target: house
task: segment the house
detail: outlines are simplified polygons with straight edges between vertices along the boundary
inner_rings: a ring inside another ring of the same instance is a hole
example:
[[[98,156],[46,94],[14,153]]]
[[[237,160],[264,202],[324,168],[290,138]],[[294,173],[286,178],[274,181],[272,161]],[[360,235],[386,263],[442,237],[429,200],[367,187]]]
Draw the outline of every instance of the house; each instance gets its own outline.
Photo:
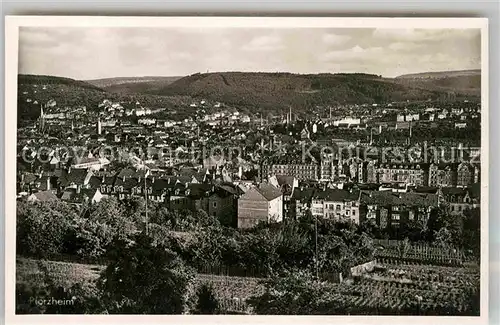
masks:
[[[103,196],[98,188],[94,189],[90,188],[86,189],[76,189],[70,188],[65,190],[60,200],[79,205],[86,203],[94,204],[100,202],[104,196]]]
[[[58,200],[57,196],[51,191],[40,191],[42,192],[37,192],[30,195],[27,199],[28,202],[44,202]]]
[[[88,187],[90,181],[93,175],[93,171],[89,170],[81,169],[74,169],[70,168],[67,170],[62,170],[58,180],[59,187],[63,190],[69,188],[84,188]]]
[[[88,169],[99,170],[103,167],[110,164],[110,161],[106,158],[85,157],[80,159],[75,159],[75,161],[71,166],[72,168],[77,169]]]
[[[283,158],[279,157],[274,157],[264,161],[261,166],[261,174],[263,178],[267,178],[273,175],[283,175],[292,176],[300,180],[318,180],[320,176],[320,165],[315,162],[317,161],[301,161],[296,159],[292,159],[287,157]]]
[[[280,222],[283,220],[283,195],[279,189],[268,183],[263,183],[258,186],[253,187],[246,191],[238,200],[238,228],[250,228],[261,222],[269,222],[273,221]]]
[[[321,217],[341,221],[351,221],[359,225],[359,192],[352,192],[340,189],[326,189],[324,190],[315,192],[312,198],[311,206],[312,216]]]
[[[287,216],[293,220],[306,216],[307,212],[310,211],[311,207],[312,198],[315,192],[315,188],[303,187],[298,188],[294,189],[291,199],[289,211],[291,213]]]
[[[231,186],[227,185],[223,185],[219,186],[216,186],[214,191],[210,195],[208,198],[208,211],[205,211],[210,215],[216,217],[222,223],[229,226],[237,227],[237,195],[238,191]]]
[[[458,165],[457,170],[457,187],[466,187],[478,181],[479,177],[479,168],[469,163],[468,163],[463,162]]]
[[[213,189],[213,186],[209,184],[185,184],[178,182],[176,182],[172,189],[169,191],[168,204],[169,208],[173,210],[189,210],[194,211],[201,210],[208,211],[208,198],[210,194]]]
[[[441,186],[444,187],[448,187],[455,186],[457,182],[457,175],[456,164],[443,164],[431,163],[429,167],[428,176],[428,186],[433,187],[437,187]]]
[[[420,186],[424,185],[427,175],[423,164],[391,164],[381,164],[377,170],[378,174],[378,181],[381,183],[402,183],[411,184],[415,185]]]
[[[463,214],[464,210],[480,207],[480,184],[476,183],[464,188],[444,187],[438,190],[438,194],[444,203],[447,208],[448,213],[451,215],[458,215]]]
[[[280,189],[283,195],[284,209],[284,215],[286,216],[290,214],[290,203],[291,199],[294,189],[298,187],[299,183],[298,179],[293,176],[281,175],[274,175],[269,178],[268,182],[275,187]]]
[[[426,193],[417,193],[413,192],[407,193],[397,193],[390,191],[368,191],[362,190],[359,197],[360,207],[360,222],[371,222],[381,228],[386,228],[390,227],[397,228],[401,228],[405,227],[407,223],[416,220],[428,220],[433,209],[437,208],[439,203],[438,195]]]

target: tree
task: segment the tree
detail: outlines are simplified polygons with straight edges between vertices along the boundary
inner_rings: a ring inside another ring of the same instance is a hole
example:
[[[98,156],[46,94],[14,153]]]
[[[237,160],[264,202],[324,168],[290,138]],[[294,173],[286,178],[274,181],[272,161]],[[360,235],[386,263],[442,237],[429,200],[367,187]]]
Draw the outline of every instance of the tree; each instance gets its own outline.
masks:
[[[264,281],[265,290],[263,294],[251,297],[248,302],[256,314],[279,315],[321,315],[345,313],[343,306],[343,301],[338,299],[337,288],[333,284],[316,280],[311,272],[302,270],[285,271],[283,274],[276,274],[269,279]]]
[[[194,273],[192,269],[185,266],[184,262],[173,252],[161,245],[153,246],[151,238],[142,233],[135,236],[133,243],[128,243],[122,240],[115,240],[111,246],[108,255],[110,263],[99,279],[97,286],[102,292],[102,300],[109,313],[127,314],[180,314],[186,311],[188,294],[194,278]]]
[[[57,201],[52,202],[36,202],[35,203],[21,202],[17,203],[17,221],[16,225],[17,233],[17,253],[23,255],[41,257],[52,257],[67,253],[72,253],[73,245],[75,221],[77,217],[76,211],[69,205],[63,202]]]
[[[481,236],[480,222],[481,224],[480,209],[475,207],[474,209],[466,210],[464,212],[463,229],[462,244],[461,242],[463,248],[472,251],[475,257],[480,257],[481,240]]]
[[[453,243],[453,240],[451,232],[445,227],[441,227],[440,230],[436,232],[435,237],[435,241],[434,241],[437,246],[444,248],[448,248],[452,247]]]
[[[213,286],[205,283],[197,289],[197,302],[195,308],[193,312],[195,314],[218,314],[220,311],[219,301],[218,300],[214,293]]]
[[[115,238],[126,241],[130,240],[130,237],[134,235],[141,226],[135,215],[136,211],[127,210],[125,205],[114,197],[110,197],[102,200],[97,204],[91,206],[87,212],[85,217],[77,218],[76,222],[77,232],[76,236],[79,243],[78,255],[87,258],[97,258],[103,256],[109,246]]]

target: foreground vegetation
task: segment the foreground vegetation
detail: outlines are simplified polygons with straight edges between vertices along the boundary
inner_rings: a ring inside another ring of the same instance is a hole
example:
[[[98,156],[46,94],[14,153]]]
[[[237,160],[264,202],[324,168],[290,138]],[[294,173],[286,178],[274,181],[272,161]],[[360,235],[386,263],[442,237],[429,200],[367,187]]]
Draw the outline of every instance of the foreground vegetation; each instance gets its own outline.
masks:
[[[370,313],[377,314],[474,314],[477,303],[479,275],[478,268],[428,266],[424,256],[418,267],[409,268],[405,265],[387,266],[367,275],[351,280],[351,268],[380,256],[380,250],[374,245],[370,227],[319,219],[309,217],[278,224],[261,224],[249,231],[223,227],[219,221],[203,212],[173,212],[160,205],[150,204],[148,223],[144,218],[144,203],[142,199],[119,201],[114,198],[107,198],[96,204],[80,208],[61,202],[30,203],[18,202],[17,240],[17,285],[18,313],[122,313],[143,314],[221,313],[350,314]],[[461,242],[463,236],[444,216],[430,222],[431,229],[439,229],[432,239],[438,243],[433,253],[445,252]],[[71,306],[34,306],[25,302],[34,296],[78,300]],[[407,240],[393,250],[400,252],[391,259],[399,263],[410,253]],[[90,265],[45,261],[62,260],[98,264]],[[374,291],[387,299],[372,297]],[[348,280],[340,283],[339,274]],[[316,229],[318,246],[315,245]]]

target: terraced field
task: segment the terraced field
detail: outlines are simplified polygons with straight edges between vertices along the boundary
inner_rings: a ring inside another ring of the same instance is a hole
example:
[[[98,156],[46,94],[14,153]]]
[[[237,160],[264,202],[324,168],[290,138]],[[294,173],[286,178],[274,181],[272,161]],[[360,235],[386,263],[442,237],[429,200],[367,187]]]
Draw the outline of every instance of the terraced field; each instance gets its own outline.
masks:
[[[75,283],[79,283],[85,286],[94,286],[99,274],[106,267],[101,265],[83,264],[42,260],[38,260],[18,257],[16,260],[16,282],[19,284],[23,283],[34,287],[41,286],[49,281],[58,286],[68,288]],[[239,277],[215,275],[197,274],[195,281],[195,287],[204,283],[211,283],[224,309],[234,312],[243,313],[249,313],[250,311],[244,301],[249,297],[255,294],[262,292],[263,288],[259,283],[259,279],[255,278]]]
[[[406,314],[441,315],[474,315],[478,302],[473,300],[479,290],[480,271],[478,266],[460,267],[426,265],[380,264],[373,271],[353,280],[346,281],[340,284],[335,284],[335,300],[344,307],[348,314],[372,314],[391,315]],[[58,285],[68,287],[75,283],[80,283],[84,285],[92,286],[105,266],[48,261],[43,261],[21,258],[17,258],[17,283],[24,283],[37,286],[47,281],[52,281]],[[244,300],[253,295],[257,295],[263,292],[264,288],[257,278],[202,274],[197,274],[195,282],[195,287],[205,283],[211,283],[223,308],[231,313],[253,313]],[[46,274],[51,275],[48,279]]]

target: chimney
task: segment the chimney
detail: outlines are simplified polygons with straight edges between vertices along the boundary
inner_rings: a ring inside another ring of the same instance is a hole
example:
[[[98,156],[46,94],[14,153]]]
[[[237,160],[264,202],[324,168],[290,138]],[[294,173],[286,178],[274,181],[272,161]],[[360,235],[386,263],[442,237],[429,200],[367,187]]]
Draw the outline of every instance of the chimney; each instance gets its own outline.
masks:
[[[50,178],[51,177],[47,177],[46,184],[46,189],[47,191],[51,189]]]
[[[123,182],[125,182],[126,176],[123,176],[122,179]]]
[[[77,185],[76,192],[78,195],[80,192],[81,186],[79,185]]]
[[[68,174],[71,173],[71,166],[69,166],[68,170]]]

